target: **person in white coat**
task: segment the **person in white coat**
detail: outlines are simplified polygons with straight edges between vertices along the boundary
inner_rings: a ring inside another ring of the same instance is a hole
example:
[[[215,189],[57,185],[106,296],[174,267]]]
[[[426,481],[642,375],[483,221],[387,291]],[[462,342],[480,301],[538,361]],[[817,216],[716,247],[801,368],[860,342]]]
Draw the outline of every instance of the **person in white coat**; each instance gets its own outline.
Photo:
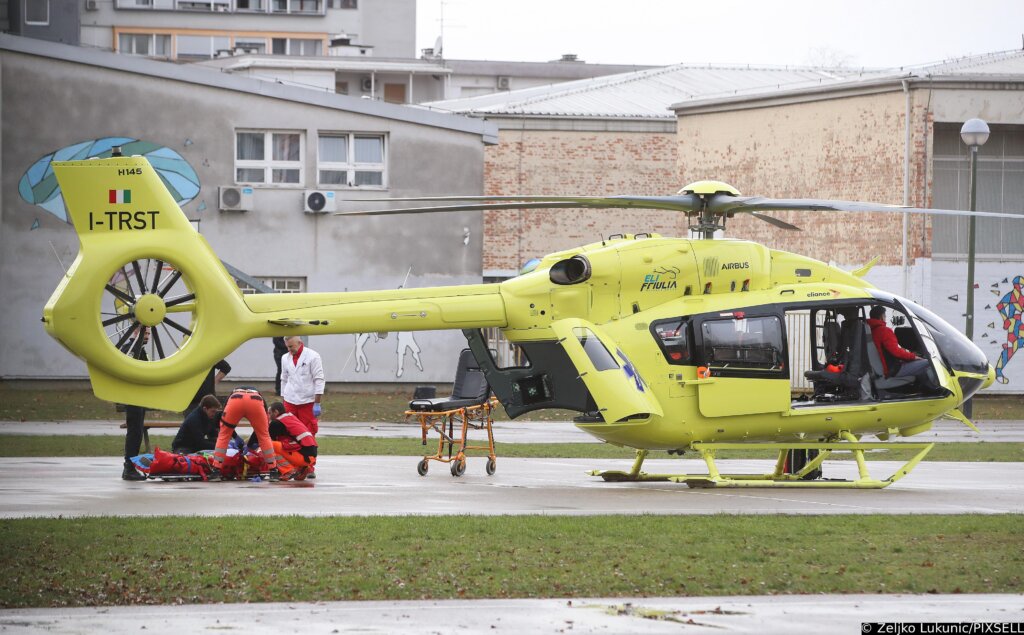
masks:
[[[281,395],[286,411],[292,413],[302,421],[314,436],[318,433],[318,420],[322,412],[321,402],[325,386],[324,372],[320,355],[309,347],[305,347],[300,337],[292,336],[284,339],[288,352],[283,355],[281,361]]]

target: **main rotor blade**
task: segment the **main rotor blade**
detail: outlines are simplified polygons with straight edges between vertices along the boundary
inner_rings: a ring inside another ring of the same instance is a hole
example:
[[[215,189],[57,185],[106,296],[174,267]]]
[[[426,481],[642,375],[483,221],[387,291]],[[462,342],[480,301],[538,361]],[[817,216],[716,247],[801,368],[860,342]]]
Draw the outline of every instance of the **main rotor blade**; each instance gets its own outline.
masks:
[[[698,196],[688,194],[675,196],[654,196],[650,197],[632,196],[592,197],[485,197],[460,197],[454,198],[438,197],[404,200],[460,200],[481,201],[458,205],[435,206],[393,209],[338,212],[334,215],[388,215],[412,213],[464,211],[496,209],[590,208],[618,208],[659,209],[692,212],[700,208],[701,202]],[[404,199],[374,199],[382,203]],[[487,203],[482,201],[501,201],[497,203]]]
[[[716,195],[708,202],[708,210],[714,214],[735,213],[745,213],[759,211],[783,211],[787,210],[808,211],[871,212],[896,212],[903,213],[1004,218],[1015,218],[1024,220],[1024,214],[1015,214],[988,212],[976,212],[931,208],[922,208],[884,204],[822,199],[775,199],[763,197],[739,197]]]
[[[776,227],[787,230],[802,231],[801,228],[774,217],[763,214],[759,212],[754,211],[749,213],[754,217],[766,222]]]

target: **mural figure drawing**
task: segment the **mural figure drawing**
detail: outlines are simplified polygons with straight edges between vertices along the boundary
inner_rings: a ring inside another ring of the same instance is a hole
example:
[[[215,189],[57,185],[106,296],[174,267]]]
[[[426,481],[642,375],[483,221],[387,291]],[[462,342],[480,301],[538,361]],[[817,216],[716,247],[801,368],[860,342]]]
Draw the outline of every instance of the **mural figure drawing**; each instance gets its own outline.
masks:
[[[423,371],[423,366],[420,357],[420,348],[417,343],[412,332],[399,332],[397,339],[397,357],[398,355],[396,377],[400,378],[403,374],[404,370],[405,351],[410,349],[415,365],[419,371]]]
[[[354,349],[356,361],[355,366],[355,372],[360,373],[364,373],[369,372],[370,366],[364,348],[371,335],[375,343],[379,338],[376,333],[357,333],[355,336],[355,349]]]
[[[397,336],[397,358],[396,377],[402,377],[404,371],[405,355],[406,351],[410,351],[414,362],[419,371],[424,371],[420,355],[421,350],[412,332],[399,332]],[[355,362],[355,373],[367,373],[370,369],[369,360],[364,349],[371,337],[374,343],[386,338],[387,334],[381,336],[376,333],[358,333],[355,337],[355,346],[354,350]]]
[[[119,146],[125,156],[141,155],[146,157],[177,203],[182,206],[194,199],[200,191],[200,183],[198,175],[188,162],[177,152],[165,146],[129,137],[107,137],[73,143],[35,160],[19,180],[18,191],[23,201],[42,207],[62,221],[70,223],[61,192],[51,165],[51,161],[68,161],[111,157],[112,147]]]
[[[1004,384],[1009,383],[1009,379],[1004,375],[1004,368],[1020,347],[1024,328],[1024,276],[1020,275],[1013,278],[1013,288],[1004,295],[996,307],[1003,320],[1003,327],[1007,335],[1007,340],[999,357],[995,364],[995,370],[996,380]]]

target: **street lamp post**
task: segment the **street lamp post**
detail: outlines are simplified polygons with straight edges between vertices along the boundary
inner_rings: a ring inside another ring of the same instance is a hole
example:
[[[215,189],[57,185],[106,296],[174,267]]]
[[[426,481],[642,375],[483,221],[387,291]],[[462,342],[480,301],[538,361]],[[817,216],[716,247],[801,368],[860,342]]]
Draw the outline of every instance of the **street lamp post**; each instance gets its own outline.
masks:
[[[979,148],[987,142],[990,132],[989,127],[985,121],[973,117],[964,123],[961,130],[961,139],[969,147],[970,155],[970,212],[976,211],[977,180],[977,156]],[[965,333],[968,339],[973,341],[974,325],[974,296],[976,219],[973,215],[969,217],[968,244],[966,312],[966,324]],[[963,404],[962,413],[969,418],[972,416],[972,404],[970,399]]]

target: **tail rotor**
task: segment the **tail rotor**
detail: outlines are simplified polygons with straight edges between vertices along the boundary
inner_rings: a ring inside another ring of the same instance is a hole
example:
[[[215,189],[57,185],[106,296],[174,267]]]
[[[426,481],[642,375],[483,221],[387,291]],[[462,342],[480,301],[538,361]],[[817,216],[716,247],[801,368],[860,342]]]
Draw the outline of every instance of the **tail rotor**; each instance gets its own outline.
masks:
[[[122,354],[140,361],[158,361],[171,357],[183,348],[192,336],[195,327],[196,311],[196,297],[189,282],[178,267],[161,259],[143,258],[126,263],[116,270],[104,287],[100,316],[101,323],[108,341]]]

